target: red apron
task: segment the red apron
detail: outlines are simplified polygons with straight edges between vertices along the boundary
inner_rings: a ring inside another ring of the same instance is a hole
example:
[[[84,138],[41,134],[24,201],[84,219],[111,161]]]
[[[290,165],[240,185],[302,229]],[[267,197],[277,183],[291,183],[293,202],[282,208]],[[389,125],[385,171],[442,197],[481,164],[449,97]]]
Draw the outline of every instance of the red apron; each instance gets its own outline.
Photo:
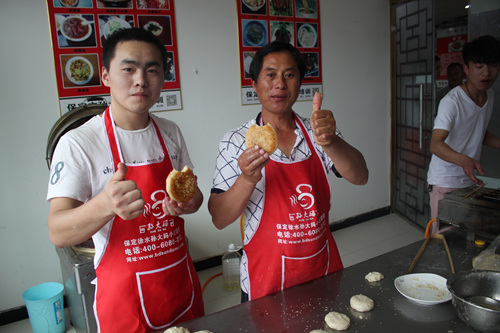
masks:
[[[296,120],[302,131],[312,153],[306,160],[288,163],[271,160],[265,167],[264,176],[264,208],[259,226],[251,240],[244,247],[248,262],[248,271],[250,284],[249,299],[252,300],[320,277],[342,269],[343,267],[337,247],[329,228],[330,190],[325,168],[319,157],[305,128],[300,119],[296,115]]]
[[[111,221],[112,225],[105,251],[96,269],[97,280],[95,302],[94,306],[99,332],[147,332],[165,328],[176,323],[192,319],[204,315],[204,309],[199,279],[189,255],[185,239],[184,220],[178,217],[167,216],[162,210],[162,201],[165,197],[165,180],[172,167],[165,143],[157,126],[151,118],[164,154],[164,160],[142,165],[128,165],[127,179],[135,180],[145,200],[144,214],[135,219],[126,221],[117,216]],[[103,120],[115,169],[122,157],[109,107],[103,115]]]

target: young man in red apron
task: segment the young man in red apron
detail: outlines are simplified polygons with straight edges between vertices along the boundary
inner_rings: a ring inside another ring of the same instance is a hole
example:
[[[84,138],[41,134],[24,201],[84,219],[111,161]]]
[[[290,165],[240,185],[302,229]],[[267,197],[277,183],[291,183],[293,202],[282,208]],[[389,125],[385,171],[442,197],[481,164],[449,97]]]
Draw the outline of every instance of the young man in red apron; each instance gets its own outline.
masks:
[[[81,243],[92,236],[96,245],[96,294],[94,310],[99,332],[148,332],[166,328],[177,323],[204,315],[200,283],[187,249],[183,219],[178,216],[196,212],[204,199],[199,189],[191,202],[178,204],[169,199],[165,190],[165,179],[173,167],[173,161],[191,164],[180,132],[174,123],[149,114],[149,110],[157,100],[163,86],[166,63],[166,49],[154,36],[145,30],[133,28],[120,31],[108,39],[103,51],[103,84],[110,87],[111,105],[101,116],[97,116],[62,140],[61,149],[69,150],[71,154],[55,153],[48,197],[50,201],[49,228],[51,240],[59,247]],[[88,184],[81,184],[82,189],[73,192],[67,187],[76,187],[78,179],[71,183],[67,179],[88,177]],[[84,142],[70,143],[77,138]],[[62,155],[74,157],[76,162]],[[67,190],[57,190],[58,186]]]
[[[329,228],[330,188],[327,177],[327,165],[353,184],[366,184],[368,177],[368,171],[362,154],[339,137],[332,111],[321,110],[321,95],[314,96],[311,120],[302,118],[293,113],[292,108],[298,96],[301,83],[305,73],[305,65],[300,52],[288,43],[273,42],[263,47],[256,53],[250,68],[253,86],[262,105],[262,111],[256,119],[248,122],[236,130],[228,132],[221,141],[217,162],[217,168],[212,191],[208,205],[215,227],[222,229],[238,219],[241,214],[245,215],[244,252],[241,269],[242,298],[255,299],[342,269],[342,264],[336,245]],[[246,148],[244,139],[247,128],[255,123],[262,125],[270,123],[278,134],[278,150],[271,156],[258,147]]]

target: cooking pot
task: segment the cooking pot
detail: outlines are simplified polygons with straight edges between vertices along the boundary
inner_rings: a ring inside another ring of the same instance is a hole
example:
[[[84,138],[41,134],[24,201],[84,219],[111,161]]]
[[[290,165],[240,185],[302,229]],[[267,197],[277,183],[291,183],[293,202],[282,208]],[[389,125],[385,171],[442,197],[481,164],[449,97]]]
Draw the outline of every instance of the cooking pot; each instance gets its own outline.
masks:
[[[85,100],[80,106],[73,109],[61,117],[53,126],[48,137],[46,151],[46,159],[49,170],[50,168],[53,154],[59,140],[64,134],[70,130],[80,126],[96,115],[103,113],[108,106],[106,100],[100,97],[92,97]],[[94,255],[95,251],[94,244],[91,238],[71,248],[77,252]]]
[[[49,170],[54,150],[60,138],[67,132],[82,125],[95,115],[100,114],[108,107],[107,102],[103,98],[97,97],[85,99],[82,105],[73,109],[61,117],[53,126],[49,134],[46,150],[46,159]]]
[[[473,270],[455,274],[447,280],[447,286],[452,296],[452,302],[458,316],[469,326],[481,332],[500,332],[500,272],[485,270]]]

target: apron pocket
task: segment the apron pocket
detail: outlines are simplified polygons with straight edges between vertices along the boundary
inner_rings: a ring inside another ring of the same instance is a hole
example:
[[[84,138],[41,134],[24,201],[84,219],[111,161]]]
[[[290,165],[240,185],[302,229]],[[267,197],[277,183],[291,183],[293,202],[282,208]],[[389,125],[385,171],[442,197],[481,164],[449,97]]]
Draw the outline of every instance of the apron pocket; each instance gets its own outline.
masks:
[[[285,289],[317,278],[326,275],[328,271],[329,256],[330,256],[329,252],[328,241],[326,241],[324,246],[319,251],[312,255],[303,257],[295,257],[282,255],[282,279],[281,290]]]
[[[154,329],[160,329],[171,325],[188,311],[192,307],[194,299],[194,286],[186,254],[182,259],[175,263],[166,267],[154,270],[141,272],[136,273],[138,287],[141,304],[144,316],[149,326]]]

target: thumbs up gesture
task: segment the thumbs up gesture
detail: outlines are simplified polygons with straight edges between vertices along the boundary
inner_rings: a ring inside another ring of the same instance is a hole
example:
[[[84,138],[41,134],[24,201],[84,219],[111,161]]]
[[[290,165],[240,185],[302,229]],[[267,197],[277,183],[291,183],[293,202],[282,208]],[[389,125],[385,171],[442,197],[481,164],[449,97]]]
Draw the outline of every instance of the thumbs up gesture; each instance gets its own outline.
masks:
[[[106,185],[105,192],[109,200],[110,208],[115,214],[126,220],[130,220],[140,216],[143,212],[145,202],[143,198],[140,189],[137,188],[137,184],[131,180],[126,180],[127,166],[122,163],[118,163],[118,169]]]
[[[310,119],[312,128],[313,129],[315,142],[319,145],[324,146],[332,144],[337,137],[335,133],[336,133],[336,122],[332,112],[328,110],[321,110],[322,101],[322,97],[320,93],[316,92],[313,98],[313,107],[312,114]]]

